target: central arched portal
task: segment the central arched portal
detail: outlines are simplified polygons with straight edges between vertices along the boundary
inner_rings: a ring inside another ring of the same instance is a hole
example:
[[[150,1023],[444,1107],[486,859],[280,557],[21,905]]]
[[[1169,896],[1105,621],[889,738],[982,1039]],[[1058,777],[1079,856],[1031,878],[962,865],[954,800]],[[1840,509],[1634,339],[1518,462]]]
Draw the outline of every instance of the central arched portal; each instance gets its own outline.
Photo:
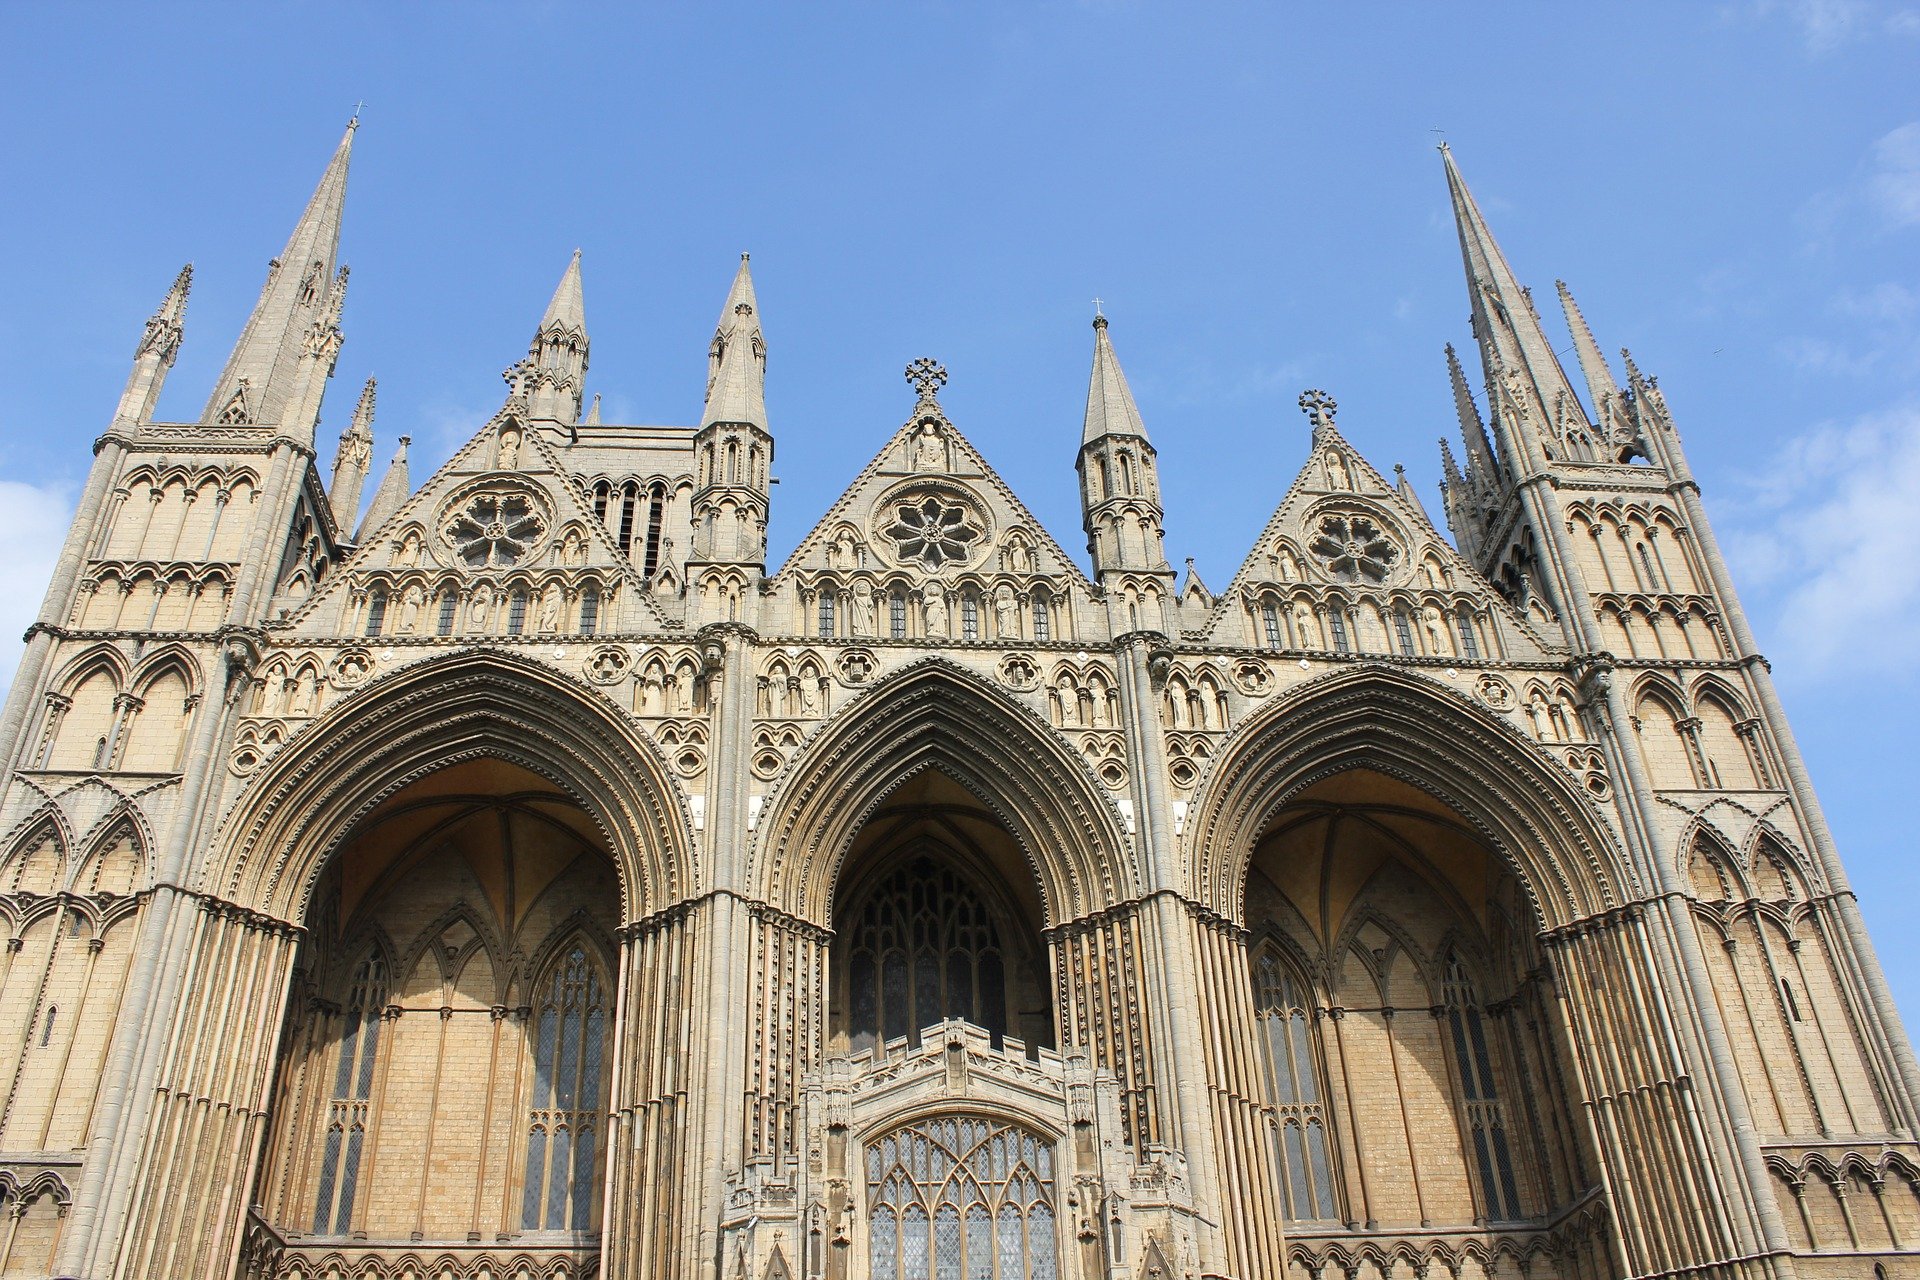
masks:
[[[426,1248],[485,1249],[536,1264],[541,1275],[589,1275],[598,1265],[619,903],[619,874],[591,817],[551,782],[504,760],[481,758],[448,766],[405,786],[360,819],[315,886],[281,1051],[271,1134],[256,1197],[268,1228],[282,1243],[272,1275],[326,1274],[326,1265],[367,1266]]]

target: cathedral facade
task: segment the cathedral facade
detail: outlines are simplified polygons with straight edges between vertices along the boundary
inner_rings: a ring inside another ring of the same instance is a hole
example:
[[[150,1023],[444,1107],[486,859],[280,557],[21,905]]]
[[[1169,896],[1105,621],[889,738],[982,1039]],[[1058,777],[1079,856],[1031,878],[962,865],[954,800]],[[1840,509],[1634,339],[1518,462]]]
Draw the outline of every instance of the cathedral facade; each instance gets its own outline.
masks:
[[[1328,395],[1302,395],[1301,465],[1238,572],[1217,592],[1165,559],[1156,453],[1100,318],[1078,462],[1088,558],[1069,556],[947,417],[933,360],[909,367],[904,421],[781,566],[765,562],[774,435],[762,395],[767,347],[744,258],[710,340],[705,408],[696,426],[614,425],[582,401],[590,347],[576,254],[491,420],[423,483],[409,475],[405,435],[376,480],[372,382],[323,458],[320,405],[339,351],[347,270],[335,262],[354,130],[347,130],[197,421],[156,421],[157,396],[181,342],[188,271],[148,323],[0,720],[1,1275],[322,1280],[1423,1280],[1920,1276],[1920,1073],[1659,388],[1628,359],[1619,378],[1562,285],[1578,387],[1447,154],[1482,385],[1447,351],[1465,465],[1445,453],[1444,537],[1405,478],[1386,479],[1347,440]]]

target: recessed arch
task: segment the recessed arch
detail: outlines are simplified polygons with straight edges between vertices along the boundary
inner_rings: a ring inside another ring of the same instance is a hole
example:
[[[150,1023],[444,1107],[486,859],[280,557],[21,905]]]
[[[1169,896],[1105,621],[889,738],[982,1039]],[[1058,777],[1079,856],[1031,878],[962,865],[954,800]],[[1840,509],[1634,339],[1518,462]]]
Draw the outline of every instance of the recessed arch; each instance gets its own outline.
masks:
[[[1082,758],[1031,713],[959,666],[933,658],[882,682],[853,702],[791,762],[759,825],[749,864],[749,882],[761,897],[801,919],[823,922],[831,918],[833,889],[854,837],[877,807],[907,779],[931,767],[939,770],[980,801],[1014,837],[1040,885],[1048,926],[1059,925],[1137,894],[1139,879],[1114,803],[1105,796]]]
[[[1206,907],[1235,922],[1243,920],[1245,875],[1255,843],[1289,800],[1314,782],[1354,768],[1367,768],[1401,780],[1447,804],[1514,867],[1545,929],[1551,929],[1619,904],[1633,895],[1631,875],[1611,833],[1576,783],[1512,728],[1449,690],[1399,669],[1366,664],[1302,686],[1249,718],[1229,740],[1197,800],[1183,843],[1193,896]]]
[[[551,669],[517,655],[479,649],[420,664],[377,680],[333,707],[258,774],[228,818],[205,877],[211,891],[280,920],[299,921],[320,872],[359,819],[406,785],[453,763],[484,758],[500,759],[546,779],[577,801],[593,821],[620,871],[623,921],[641,917],[684,897],[696,874],[685,806],[658,751],[609,704]]]

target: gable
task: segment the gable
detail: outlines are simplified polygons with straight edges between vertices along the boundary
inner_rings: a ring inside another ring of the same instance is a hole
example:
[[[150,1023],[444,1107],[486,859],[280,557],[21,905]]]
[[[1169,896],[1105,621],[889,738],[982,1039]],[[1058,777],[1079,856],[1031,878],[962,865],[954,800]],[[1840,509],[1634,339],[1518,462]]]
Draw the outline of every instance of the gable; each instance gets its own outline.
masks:
[[[456,636],[594,632],[667,626],[650,584],[613,542],[586,489],[559,458],[552,442],[506,409],[494,417],[385,520],[282,624],[304,639],[370,633],[369,600],[377,596],[387,601],[378,635]],[[440,611],[448,599],[455,600],[451,629]],[[511,622],[514,599],[522,601],[519,623]],[[582,611],[589,592],[595,604]]]
[[[1552,661],[1549,644],[1534,624],[1515,610],[1437,531],[1420,506],[1391,486],[1328,422],[1315,431],[1312,451],[1226,590],[1221,593],[1198,635],[1213,641],[1283,649],[1346,649],[1416,656]],[[1472,617],[1472,639],[1462,635],[1462,614]],[[1351,635],[1356,625],[1369,634]]]

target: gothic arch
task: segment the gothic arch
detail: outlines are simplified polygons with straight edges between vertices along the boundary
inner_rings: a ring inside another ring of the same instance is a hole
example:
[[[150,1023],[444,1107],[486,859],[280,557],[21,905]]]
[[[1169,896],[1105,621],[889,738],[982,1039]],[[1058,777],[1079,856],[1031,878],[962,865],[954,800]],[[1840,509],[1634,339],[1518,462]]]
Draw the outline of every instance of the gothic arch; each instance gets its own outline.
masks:
[[[1230,738],[1211,776],[1196,797],[1184,844],[1195,900],[1231,921],[1244,919],[1244,880],[1254,844],[1272,815],[1314,780],[1363,766],[1399,778],[1449,804],[1514,866],[1545,928],[1551,929],[1619,904],[1631,895],[1630,873],[1613,835],[1577,783],[1504,722],[1418,675],[1367,663],[1309,683],[1252,715]]]
[[[551,669],[516,654],[477,650],[423,663],[381,678],[334,707],[257,775],[229,817],[203,878],[208,890],[280,920],[299,921],[319,873],[362,815],[409,782],[457,761],[496,756],[546,778],[573,797],[593,819],[621,874],[624,920],[642,917],[686,895],[695,873],[686,809],[656,748],[610,706]]]
[[[1135,894],[1138,880],[1118,815],[1079,755],[1028,711],[955,664],[936,658],[914,665],[869,690],[839,713],[791,763],[770,799],[749,857],[749,881],[756,895],[805,920],[830,920],[834,885],[853,838],[877,806],[905,780],[927,768],[937,768],[980,799],[1017,841],[1039,883],[1049,926],[1065,923]]]

